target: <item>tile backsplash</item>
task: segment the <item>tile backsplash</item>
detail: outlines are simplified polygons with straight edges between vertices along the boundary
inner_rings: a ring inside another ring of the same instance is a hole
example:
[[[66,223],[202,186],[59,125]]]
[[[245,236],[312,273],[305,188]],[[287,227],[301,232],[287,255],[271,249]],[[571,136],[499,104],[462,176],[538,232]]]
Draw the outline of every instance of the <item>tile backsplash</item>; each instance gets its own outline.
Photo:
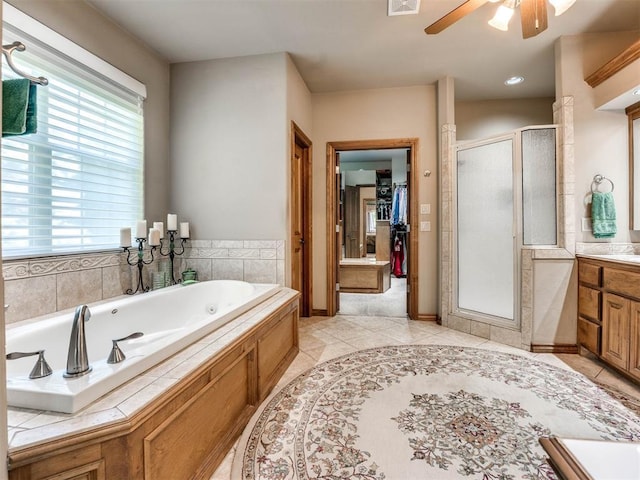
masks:
[[[3,275],[5,282],[5,324],[73,308],[78,305],[104,300],[120,296],[129,288],[135,289],[138,279],[137,266],[128,266],[124,253],[116,251],[3,261]],[[277,283],[284,286],[284,240],[192,240],[187,243],[184,254],[175,257],[175,279],[180,278],[180,273],[187,268],[196,269],[199,280],[222,279],[242,280],[254,283]],[[154,263],[143,268],[144,285],[150,285],[150,272],[157,270],[159,261],[167,261],[165,257],[158,255],[156,250]],[[148,249],[145,253],[145,259],[150,259]],[[130,255],[134,261],[135,252]]]

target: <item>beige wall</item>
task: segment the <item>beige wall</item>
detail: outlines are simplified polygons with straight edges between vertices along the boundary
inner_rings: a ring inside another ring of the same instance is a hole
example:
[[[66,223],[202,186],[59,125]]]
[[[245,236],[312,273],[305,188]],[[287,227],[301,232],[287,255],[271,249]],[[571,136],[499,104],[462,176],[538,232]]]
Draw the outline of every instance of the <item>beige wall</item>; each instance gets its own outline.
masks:
[[[144,104],[145,112],[145,196],[145,216],[149,219],[153,218],[158,219],[166,215],[169,205],[169,89],[170,77],[169,64],[154,52],[147,48],[139,41],[82,0],[8,0],[12,5],[103,59],[146,85],[148,95]]]
[[[553,98],[532,98],[528,99],[494,100],[471,102],[456,102],[455,107],[456,137],[458,141],[481,139],[509,132],[522,127],[533,125],[544,125],[553,123]]]
[[[615,182],[615,198],[618,232],[612,243],[639,241],[629,230],[628,187],[629,183],[627,118],[624,111],[595,111],[595,97],[593,89],[584,81],[584,77],[590,74],[637,39],[637,32],[618,32],[565,37],[559,40],[556,47],[556,97],[572,96],[574,100],[575,188],[575,225],[577,242],[602,242],[594,238],[590,232],[583,232],[581,228],[581,218],[590,217],[589,202],[590,186],[594,175],[601,174]]]
[[[192,225],[194,238],[223,239],[254,239],[277,240],[286,238],[287,224],[287,151],[288,129],[286,125],[287,56],[283,53],[176,64],[172,64],[171,107],[171,196],[173,209],[185,214]]]
[[[286,61],[287,85],[286,89],[287,101],[287,121],[285,127],[286,163],[286,186],[291,185],[291,166],[290,160],[292,156],[291,147],[291,123],[295,122],[299,129],[312,141],[311,152],[311,164],[322,160],[321,152],[313,142],[312,115],[312,109],[311,94],[306,84],[300,75],[291,57],[287,54]],[[291,198],[287,196],[288,200],[287,207],[287,230],[286,243],[285,264],[284,275],[286,279],[286,285],[290,285],[291,267],[291,255],[289,254],[291,233]],[[314,220],[312,217],[311,222],[313,227]]]
[[[314,137],[313,200],[314,242],[313,261],[314,309],[326,309],[327,274],[326,269],[326,237],[327,233],[326,216],[326,143],[335,141],[372,140],[414,137],[420,140],[417,154],[419,175],[418,203],[431,203],[431,215],[420,215],[420,220],[431,220],[431,232],[419,232],[418,226],[413,227],[418,237],[419,264],[418,271],[419,280],[418,309],[420,314],[435,314],[437,310],[437,262],[438,254],[437,223],[437,210],[438,200],[436,100],[435,85],[354,91],[312,95]],[[428,178],[421,175],[427,169],[433,173]]]

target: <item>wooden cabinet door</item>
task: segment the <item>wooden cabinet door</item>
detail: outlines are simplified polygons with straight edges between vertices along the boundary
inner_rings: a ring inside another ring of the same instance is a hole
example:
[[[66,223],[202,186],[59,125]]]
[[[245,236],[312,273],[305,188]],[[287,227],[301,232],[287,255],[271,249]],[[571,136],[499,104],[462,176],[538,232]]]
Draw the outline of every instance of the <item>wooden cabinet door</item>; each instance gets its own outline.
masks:
[[[613,294],[605,293],[604,297],[602,327],[602,357],[613,365],[625,370],[629,368],[629,329],[631,310],[631,301]]]
[[[640,302],[631,302],[630,330],[629,359],[629,373],[640,381]]]

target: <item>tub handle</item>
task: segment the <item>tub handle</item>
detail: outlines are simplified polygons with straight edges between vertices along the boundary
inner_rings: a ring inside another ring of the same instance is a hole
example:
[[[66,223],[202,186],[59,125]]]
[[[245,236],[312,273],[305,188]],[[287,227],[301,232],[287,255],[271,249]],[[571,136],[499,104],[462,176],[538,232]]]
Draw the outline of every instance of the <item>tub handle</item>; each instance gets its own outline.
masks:
[[[118,345],[118,343],[140,337],[144,335],[142,332],[136,332],[127,336],[118,339],[112,340],[112,349],[107,360],[107,364],[114,364],[122,362],[126,357]]]
[[[6,354],[6,360],[12,360],[31,356],[38,355],[38,358],[36,363],[29,375],[29,378],[32,379],[42,378],[48,376],[52,374],[52,370],[46,361],[44,357],[44,350],[41,350],[33,352],[13,352]]]

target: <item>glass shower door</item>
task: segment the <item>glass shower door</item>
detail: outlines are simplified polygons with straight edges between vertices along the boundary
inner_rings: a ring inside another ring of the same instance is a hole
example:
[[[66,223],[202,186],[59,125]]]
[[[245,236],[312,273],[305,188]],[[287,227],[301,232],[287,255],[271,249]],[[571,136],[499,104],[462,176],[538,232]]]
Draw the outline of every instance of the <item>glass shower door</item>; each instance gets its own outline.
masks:
[[[515,267],[515,255],[514,174],[513,164],[514,152],[514,139],[509,138],[471,147],[459,147],[457,155],[457,259],[458,309],[490,318],[489,323],[514,325],[515,299],[514,285]]]

